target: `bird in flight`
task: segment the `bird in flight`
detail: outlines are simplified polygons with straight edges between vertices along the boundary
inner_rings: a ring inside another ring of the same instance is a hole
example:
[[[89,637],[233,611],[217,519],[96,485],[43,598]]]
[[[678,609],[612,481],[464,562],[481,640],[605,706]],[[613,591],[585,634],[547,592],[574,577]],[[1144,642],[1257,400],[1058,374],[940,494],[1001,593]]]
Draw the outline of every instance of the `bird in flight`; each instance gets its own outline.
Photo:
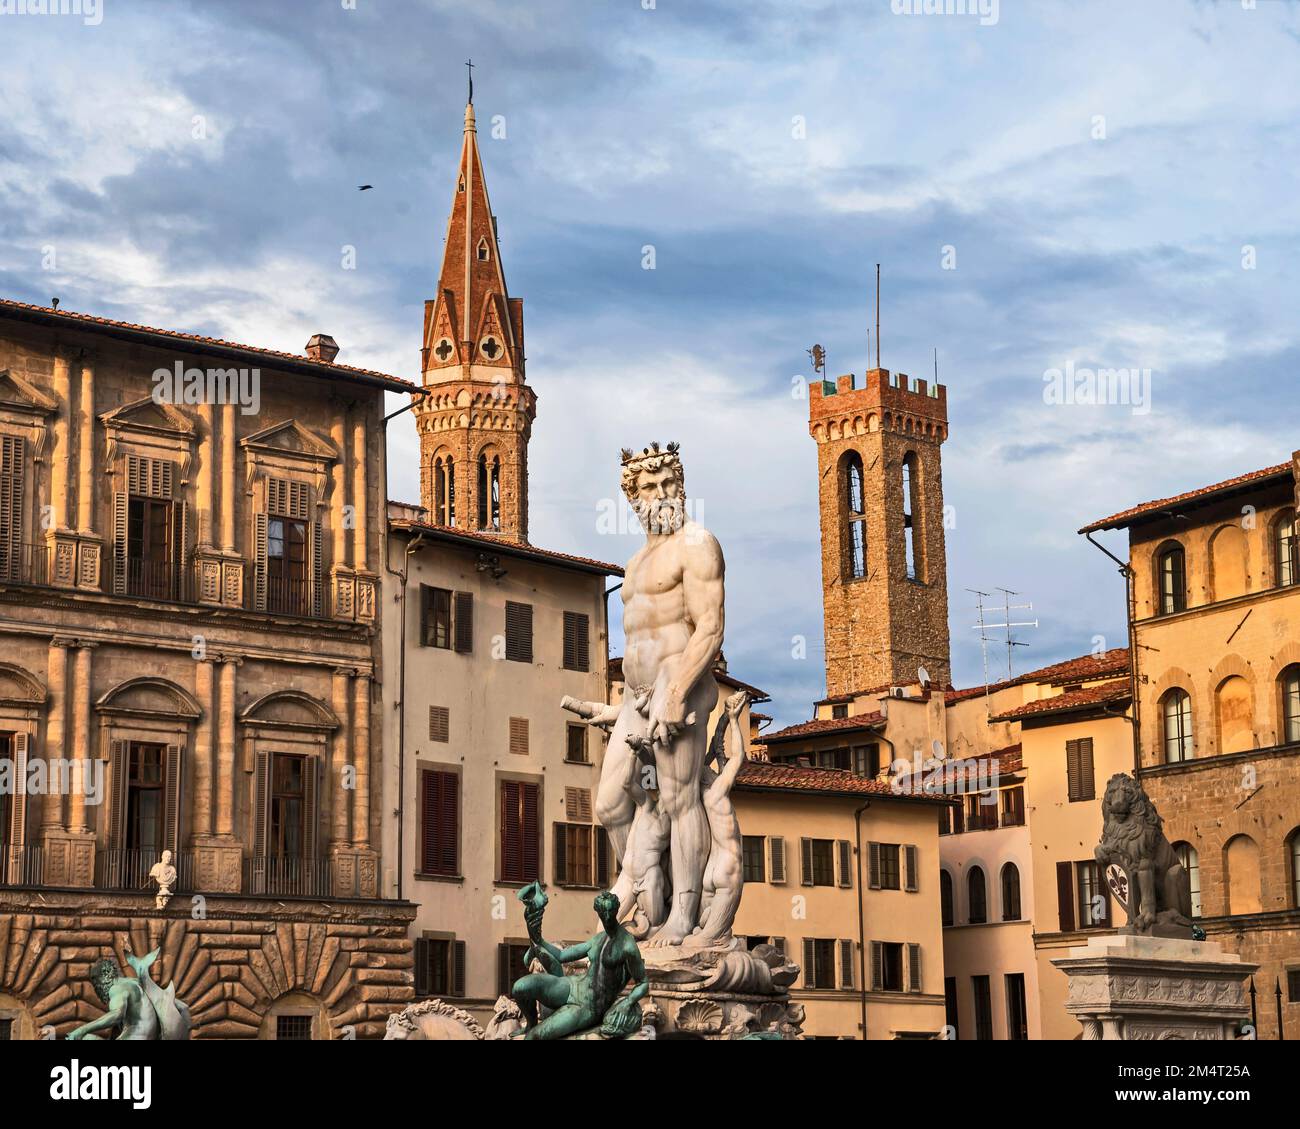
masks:
[[[358,191],[364,191],[369,190],[373,188],[373,186],[369,184],[358,186]]]

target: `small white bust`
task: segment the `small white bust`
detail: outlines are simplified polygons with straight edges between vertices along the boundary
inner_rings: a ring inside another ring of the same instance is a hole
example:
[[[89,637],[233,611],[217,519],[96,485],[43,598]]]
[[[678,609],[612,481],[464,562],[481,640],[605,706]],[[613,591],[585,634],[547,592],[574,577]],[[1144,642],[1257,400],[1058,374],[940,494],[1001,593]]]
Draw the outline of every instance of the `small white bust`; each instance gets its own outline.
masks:
[[[165,908],[172,894],[172,890],[177,880],[177,871],[172,862],[173,856],[171,850],[164,850],[158,863],[154,864],[149,873],[149,878],[157,883],[158,887],[156,894],[156,908],[161,909]]]

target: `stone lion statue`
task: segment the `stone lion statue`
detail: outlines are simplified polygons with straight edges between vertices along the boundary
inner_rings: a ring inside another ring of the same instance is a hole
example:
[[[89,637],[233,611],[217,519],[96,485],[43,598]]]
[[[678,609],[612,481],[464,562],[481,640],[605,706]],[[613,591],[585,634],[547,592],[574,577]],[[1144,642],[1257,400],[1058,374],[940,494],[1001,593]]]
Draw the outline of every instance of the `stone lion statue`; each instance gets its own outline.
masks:
[[[1162,829],[1162,820],[1142,786],[1127,774],[1117,773],[1108,781],[1102,804],[1104,820],[1102,837],[1093,854],[1102,868],[1115,864],[1125,871],[1128,881],[1127,899],[1128,931],[1136,934],[1191,937],[1191,903],[1189,877]]]

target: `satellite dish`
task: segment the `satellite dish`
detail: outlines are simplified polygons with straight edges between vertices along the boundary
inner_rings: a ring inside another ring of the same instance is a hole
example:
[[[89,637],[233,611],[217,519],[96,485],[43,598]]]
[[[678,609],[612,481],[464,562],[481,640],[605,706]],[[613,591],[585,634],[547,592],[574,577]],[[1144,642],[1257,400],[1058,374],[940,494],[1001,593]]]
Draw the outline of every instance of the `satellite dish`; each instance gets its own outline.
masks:
[[[918,669],[917,673],[919,682],[923,685],[930,681],[929,675],[925,667],[921,665]]]

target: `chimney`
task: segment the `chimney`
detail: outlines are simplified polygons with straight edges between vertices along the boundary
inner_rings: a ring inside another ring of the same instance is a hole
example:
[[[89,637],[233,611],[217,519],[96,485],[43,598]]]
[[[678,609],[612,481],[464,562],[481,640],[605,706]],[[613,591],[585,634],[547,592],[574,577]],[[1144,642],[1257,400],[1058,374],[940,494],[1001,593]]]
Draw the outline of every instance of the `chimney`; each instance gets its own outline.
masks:
[[[323,334],[315,334],[310,339],[305,348],[306,355],[310,360],[326,363],[332,363],[339,352],[339,347],[336,342],[331,336]]]

